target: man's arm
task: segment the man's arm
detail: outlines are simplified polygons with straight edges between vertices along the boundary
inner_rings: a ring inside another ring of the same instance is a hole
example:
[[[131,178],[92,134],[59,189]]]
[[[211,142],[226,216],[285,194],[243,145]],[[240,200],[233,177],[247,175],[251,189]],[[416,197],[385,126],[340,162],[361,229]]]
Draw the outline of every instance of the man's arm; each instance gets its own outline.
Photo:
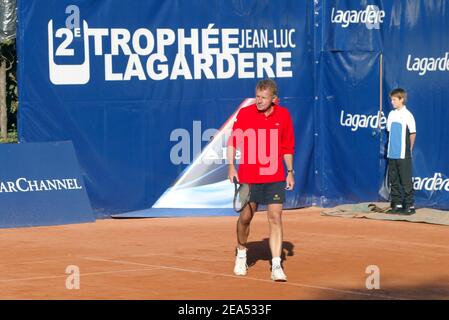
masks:
[[[228,145],[227,150],[228,171],[228,177],[232,183],[235,176],[236,177],[238,182],[238,177],[236,168],[234,163],[236,154],[236,150],[232,145]]]
[[[294,186],[295,182],[294,179],[294,175],[292,171],[289,171],[286,178],[286,189],[288,190],[292,190]],[[284,161],[288,170],[293,170],[293,154],[284,154]]]
[[[289,113],[287,113],[287,120],[285,130],[283,130],[282,139],[282,143],[281,141],[282,146],[281,151],[282,152],[284,161],[286,165],[287,170],[293,170],[293,157],[295,141],[293,122]],[[293,172],[288,172],[286,179],[286,190],[292,190],[295,184]]]

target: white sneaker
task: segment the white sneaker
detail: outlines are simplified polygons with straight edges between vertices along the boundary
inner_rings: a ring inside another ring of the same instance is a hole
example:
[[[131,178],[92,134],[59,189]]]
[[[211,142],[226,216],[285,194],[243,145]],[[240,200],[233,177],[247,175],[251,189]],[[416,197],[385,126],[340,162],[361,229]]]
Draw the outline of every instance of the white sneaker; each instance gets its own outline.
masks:
[[[284,272],[281,266],[279,265],[277,266],[272,267],[271,279],[278,282],[283,282],[287,281],[287,277]]]
[[[245,256],[238,256],[237,254],[236,258],[234,270],[234,274],[238,276],[245,276],[247,273],[248,266],[247,265],[247,257]]]

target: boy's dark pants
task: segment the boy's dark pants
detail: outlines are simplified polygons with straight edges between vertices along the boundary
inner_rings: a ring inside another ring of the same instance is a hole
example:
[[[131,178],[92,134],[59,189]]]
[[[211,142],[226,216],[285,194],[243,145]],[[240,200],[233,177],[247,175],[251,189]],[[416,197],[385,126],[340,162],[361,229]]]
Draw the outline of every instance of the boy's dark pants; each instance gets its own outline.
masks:
[[[413,187],[412,178],[412,158],[406,159],[388,159],[388,179],[391,186],[391,203],[392,207],[399,205],[405,205],[405,208],[408,208],[414,205]]]

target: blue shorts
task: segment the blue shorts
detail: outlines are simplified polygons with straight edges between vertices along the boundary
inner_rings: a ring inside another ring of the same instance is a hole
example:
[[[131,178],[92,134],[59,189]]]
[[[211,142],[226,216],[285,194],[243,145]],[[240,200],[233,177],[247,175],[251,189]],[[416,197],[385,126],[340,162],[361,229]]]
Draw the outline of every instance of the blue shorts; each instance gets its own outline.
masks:
[[[286,181],[281,182],[267,183],[255,184],[251,184],[250,191],[250,202],[254,202],[258,204],[266,205],[271,204],[280,204],[284,203],[285,199],[285,193]]]

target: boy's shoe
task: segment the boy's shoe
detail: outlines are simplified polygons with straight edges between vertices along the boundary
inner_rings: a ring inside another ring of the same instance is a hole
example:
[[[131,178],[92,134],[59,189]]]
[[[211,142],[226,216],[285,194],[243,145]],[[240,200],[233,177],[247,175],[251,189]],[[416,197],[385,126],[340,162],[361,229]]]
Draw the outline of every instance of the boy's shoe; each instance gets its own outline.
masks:
[[[287,281],[287,277],[283,271],[282,267],[279,265],[280,266],[276,266],[272,267],[271,279],[277,282],[283,282]]]
[[[248,266],[247,265],[247,258],[245,254],[245,256],[241,256],[237,255],[236,257],[234,270],[234,274],[238,276],[245,276],[247,273]]]
[[[407,207],[400,213],[403,215],[411,215],[416,213],[415,207],[413,206],[409,206],[411,207]]]
[[[399,214],[403,213],[404,210],[403,209],[402,205],[395,205],[393,206],[392,206],[390,210],[389,210],[384,213],[391,214]]]

